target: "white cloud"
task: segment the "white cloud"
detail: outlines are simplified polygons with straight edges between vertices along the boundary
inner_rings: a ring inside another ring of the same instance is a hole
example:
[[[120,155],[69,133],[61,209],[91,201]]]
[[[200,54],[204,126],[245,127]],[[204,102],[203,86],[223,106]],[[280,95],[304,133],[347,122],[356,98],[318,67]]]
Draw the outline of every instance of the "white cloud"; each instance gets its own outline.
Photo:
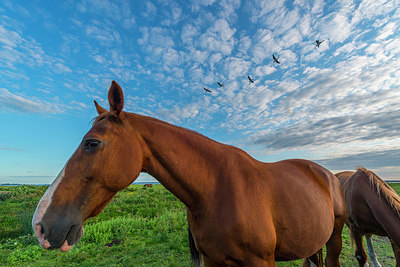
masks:
[[[62,113],[65,109],[58,104],[42,101],[36,98],[28,98],[12,93],[6,89],[0,89],[0,105],[5,109],[7,109],[22,112],[36,113],[55,114]]]
[[[233,36],[236,30],[231,28],[225,19],[217,19],[211,27],[207,29],[206,33],[202,34],[199,41],[202,48],[211,51],[223,54],[224,55],[231,55],[232,51],[235,44],[235,40]]]
[[[121,43],[121,41],[119,33],[110,28],[109,28],[104,25],[88,25],[85,27],[85,31],[88,36],[94,38],[98,41],[99,41],[104,45],[113,45],[116,43]]]
[[[312,28],[311,27],[311,16],[308,14],[304,14],[301,20],[298,25],[300,32],[303,36],[308,36],[311,32]]]
[[[214,65],[219,62],[222,58],[222,55],[219,53],[216,53],[212,54],[209,58],[209,62],[211,70],[212,72],[214,69]]]
[[[293,10],[288,10],[284,7],[281,7],[280,9],[275,12],[272,13],[267,16],[265,21],[264,24],[266,26],[270,29],[272,29],[275,35],[279,35],[285,32],[290,29],[298,23],[300,19],[299,10],[298,8],[294,8]]]
[[[191,24],[185,24],[182,29],[181,32],[181,39],[184,45],[187,46],[192,47],[193,45],[193,39],[198,33],[197,28]]]
[[[66,65],[62,59],[51,56],[45,53],[40,43],[33,39],[29,36],[25,36],[22,34],[17,33],[0,25],[0,42],[3,42],[3,47],[0,47],[0,62],[3,66],[7,66],[9,69],[18,70],[21,68],[19,64],[35,69],[46,66],[49,71],[56,74],[63,73],[69,73],[73,71]],[[8,39],[6,41],[2,39]]]
[[[238,48],[239,52],[240,53],[245,57],[247,56],[252,45],[252,40],[249,36],[245,35],[241,35],[240,39],[239,40]]]
[[[363,20],[367,19],[371,19],[378,16],[382,15],[386,15],[388,14],[399,7],[400,3],[398,0],[383,0],[379,1],[369,0],[362,0],[357,9],[354,12],[353,20],[352,23],[359,23]]]
[[[142,12],[142,16],[145,18],[150,18],[150,19],[155,17],[157,12],[157,9],[155,5],[151,2],[147,0],[145,3],[145,8]]]
[[[176,50],[172,48],[169,47],[164,51],[162,56],[163,62],[163,63],[167,65],[172,66],[180,65],[182,62],[182,57],[180,53]]]
[[[282,38],[282,48],[288,48],[300,43],[302,41],[302,37],[300,33],[297,29],[293,28],[286,32]]]
[[[122,26],[126,29],[134,29],[132,28],[136,25],[136,21],[134,17],[132,15],[131,17],[123,19],[122,24]]]
[[[53,69],[55,73],[59,73],[72,72],[72,70],[68,67],[63,64],[58,62],[54,64],[54,69]]]
[[[276,70],[276,68],[272,66],[258,66],[255,70],[255,75],[262,77],[263,77],[270,74],[274,73]]]
[[[172,2],[167,5],[168,9],[164,11],[167,14],[164,16],[168,18],[163,21],[162,20],[162,24],[166,26],[170,26],[175,25],[181,21],[183,16],[182,12],[182,8],[177,5],[176,3]]]
[[[379,32],[379,35],[375,38],[378,40],[385,39],[390,36],[394,34],[396,30],[400,29],[399,28],[399,25],[394,22],[390,22],[384,26]]]
[[[202,6],[209,6],[213,5],[216,0],[195,0],[193,1],[192,2],[192,12],[198,12],[199,10]]]
[[[182,14],[182,9],[178,6],[173,6],[171,9],[171,15],[173,23],[174,24],[178,23],[180,21]]]
[[[204,64],[208,58],[209,56],[209,52],[207,51],[193,50],[190,52],[191,60],[192,60],[199,63]]]
[[[149,32],[148,41],[149,44],[152,45],[159,47],[172,47],[174,46],[174,42],[171,36],[171,35],[167,29],[159,27],[152,27]]]
[[[281,66],[279,67],[284,69],[292,67],[298,65],[298,57],[296,53],[291,50],[287,50],[287,49],[281,51],[279,57],[280,55],[279,61],[285,64],[279,65]]]
[[[194,80],[195,81],[199,81],[203,80],[204,75],[204,71],[201,67],[195,66],[189,70],[189,75],[190,79]]]
[[[393,74],[397,67],[386,65],[369,66],[370,59],[366,57],[355,56],[346,61],[338,63],[334,70],[307,69],[305,82],[300,88],[298,83],[292,85],[288,95],[279,99],[278,105],[273,114],[282,121],[276,124],[277,129],[272,129],[258,137],[256,143],[268,145],[272,149],[312,149],[319,150],[323,148],[329,150],[336,144],[354,143],[354,147],[343,150],[347,153],[355,153],[355,147],[371,146],[380,139],[383,143],[397,137],[399,115],[398,106],[400,99],[400,92],[396,89],[400,81]],[[290,112],[286,115],[293,123],[289,126],[285,125],[287,121],[282,119],[284,114]],[[281,81],[280,88],[288,88]],[[399,143],[395,140],[392,145]]]
[[[236,10],[240,7],[241,1],[239,0],[220,0],[219,3],[221,7],[221,11],[219,12],[218,17],[221,17],[226,19],[227,21],[232,22],[236,21],[237,17]]]
[[[15,47],[21,43],[22,41],[22,39],[19,33],[16,32],[11,30],[7,30],[4,26],[0,25],[0,43],[7,47],[11,47],[11,48]]]
[[[240,77],[246,77],[246,72],[247,74],[251,64],[249,61],[247,61],[240,58],[232,57],[225,61],[225,65],[224,67],[226,75],[227,73],[227,78],[230,80],[235,80]]]
[[[102,22],[103,22],[101,26],[97,25],[96,26],[100,27],[100,30],[104,28],[105,24],[109,26],[113,24],[121,25],[125,29],[132,29],[136,23],[136,21],[131,11],[131,3],[127,0],[121,0],[117,2],[106,0],[86,0],[75,4],[78,11],[82,13],[94,14],[102,17]],[[103,35],[96,33],[95,37],[102,41],[104,36]],[[146,9],[149,14],[154,10],[150,7]],[[91,29],[97,32],[99,32],[99,29]],[[111,33],[113,31],[106,30]],[[112,21],[112,23],[109,22]]]
[[[275,92],[275,97],[279,97],[287,93],[293,92],[294,91],[300,88],[302,84],[298,81],[296,80],[286,79],[286,80],[279,82],[279,84],[275,87],[280,90]]]
[[[250,21],[254,23],[259,22],[263,17],[276,9],[281,9],[284,5],[284,1],[264,0],[256,0],[248,4],[248,8],[250,15]]]
[[[200,108],[199,104],[195,103],[191,103],[193,104],[189,104],[181,106],[175,106],[171,109],[167,109],[161,108],[163,109],[158,110],[157,114],[163,119],[170,122],[177,123],[181,123],[183,119],[184,120],[188,120],[193,119],[200,113]]]
[[[346,40],[353,32],[353,26],[345,15],[341,13],[335,13],[323,19],[320,23],[321,32],[325,33],[326,35],[332,43],[342,42]]]
[[[355,53],[360,49],[359,44],[353,41],[354,42],[349,42],[338,48],[334,53],[335,56],[339,56],[341,54],[353,54]]]
[[[140,28],[142,34],[142,38],[139,38],[137,42],[141,47],[144,52],[146,61],[152,63],[157,63],[164,58],[170,61],[167,62],[171,63],[179,61],[180,56],[174,47],[175,43],[173,39],[171,34],[168,29],[159,27],[144,27]]]
[[[88,106],[84,103],[76,101],[75,102],[74,100],[70,102],[71,109],[77,109],[82,110],[87,108]]]
[[[273,53],[275,53],[281,50],[281,48],[277,43],[271,31],[266,29],[258,29],[255,35],[255,43],[251,50],[252,50],[252,60],[257,64],[258,64],[262,63],[264,59],[269,58],[271,58]]]
[[[324,5],[324,1],[322,0],[315,0],[314,3],[314,4],[311,10],[311,13],[315,14],[316,13],[321,13],[323,11]]]
[[[103,57],[105,56],[99,55],[93,55],[93,59],[97,62],[101,64],[104,64],[108,61]]]

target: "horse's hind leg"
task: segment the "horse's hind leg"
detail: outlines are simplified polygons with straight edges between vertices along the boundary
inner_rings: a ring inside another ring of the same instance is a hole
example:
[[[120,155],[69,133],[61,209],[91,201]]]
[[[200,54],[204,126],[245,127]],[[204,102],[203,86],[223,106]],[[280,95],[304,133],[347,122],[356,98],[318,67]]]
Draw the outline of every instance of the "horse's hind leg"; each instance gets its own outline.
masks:
[[[360,267],[369,266],[367,262],[367,255],[364,248],[362,236],[358,229],[354,228],[356,227],[351,227],[350,232],[355,243],[356,248],[355,255]]]
[[[372,245],[372,234],[367,234],[365,235],[367,244],[368,251],[368,255],[373,264],[374,267],[382,267],[380,263],[379,263],[375,252]]]
[[[322,250],[321,248],[318,252],[307,258],[303,260],[302,267],[323,267],[323,257]]]
[[[333,232],[330,238],[326,244],[327,254],[325,261],[326,266],[329,267],[333,267],[340,266],[339,261],[339,256],[341,252],[342,248],[342,239],[341,235],[345,220],[344,215],[338,215],[340,216],[335,216],[335,222]]]
[[[399,248],[389,236],[389,239],[391,243],[392,247],[396,260],[396,267],[400,267],[400,250]]]

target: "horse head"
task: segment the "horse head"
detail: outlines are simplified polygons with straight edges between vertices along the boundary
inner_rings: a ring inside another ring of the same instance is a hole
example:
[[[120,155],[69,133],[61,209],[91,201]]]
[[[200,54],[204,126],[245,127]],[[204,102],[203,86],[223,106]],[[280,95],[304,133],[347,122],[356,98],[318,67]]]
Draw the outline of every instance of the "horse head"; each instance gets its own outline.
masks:
[[[127,122],[126,113],[122,111],[124,102],[123,93],[119,85],[113,81],[108,93],[110,108],[109,112],[95,102],[98,115],[91,128],[83,138],[81,143],[52,184],[44,194],[37,207],[32,220],[32,226],[41,246],[45,249],[59,249],[64,252],[69,250],[82,236],[84,222],[90,217],[97,216],[117,192],[129,186],[137,177],[142,169],[143,161],[143,154],[138,138],[133,138],[135,134],[134,130]]]

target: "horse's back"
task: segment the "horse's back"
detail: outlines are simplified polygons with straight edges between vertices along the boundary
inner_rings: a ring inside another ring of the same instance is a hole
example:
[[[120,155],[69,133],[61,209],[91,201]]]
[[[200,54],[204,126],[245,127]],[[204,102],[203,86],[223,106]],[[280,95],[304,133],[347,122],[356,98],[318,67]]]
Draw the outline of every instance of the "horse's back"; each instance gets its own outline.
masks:
[[[318,193],[329,197],[334,205],[339,205],[335,208],[342,214],[341,208],[344,204],[344,200],[342,195],[340,183],[337,178],[331,172],[315,162],[299,159],[291,159],[275,162],[272,166],[277,169],[279,169],[282,173],[279,180],[281,186],[285,186],[285,182],[296,186],[291,186],[285,190],[297,191],[301,189],[304,194],[312,194]]]

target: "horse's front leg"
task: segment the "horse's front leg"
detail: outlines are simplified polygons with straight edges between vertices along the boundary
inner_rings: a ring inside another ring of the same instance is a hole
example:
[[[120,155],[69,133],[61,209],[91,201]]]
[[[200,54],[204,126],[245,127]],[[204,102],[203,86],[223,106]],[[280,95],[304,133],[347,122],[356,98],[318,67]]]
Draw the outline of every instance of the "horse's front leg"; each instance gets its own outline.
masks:
[[[373,267],[382,267],[378,260],[375,252],[373,248],[372,241],[372,234],[366,234],[366,239],[368,251],[368,255],[373,264]]]
[[[392,247],[396,260],[396,267],[400,267],[400,249],[389,236],[389,239],[391,243]]]
[[[364,248],[363,243],[363,237],[357,228],[353,227],[350,230],[350,232],[352,236],[356,246],[355,256],[358,262],[360,267],[364,267],[369,266],[368,262],[367,261],[367,255]]]

